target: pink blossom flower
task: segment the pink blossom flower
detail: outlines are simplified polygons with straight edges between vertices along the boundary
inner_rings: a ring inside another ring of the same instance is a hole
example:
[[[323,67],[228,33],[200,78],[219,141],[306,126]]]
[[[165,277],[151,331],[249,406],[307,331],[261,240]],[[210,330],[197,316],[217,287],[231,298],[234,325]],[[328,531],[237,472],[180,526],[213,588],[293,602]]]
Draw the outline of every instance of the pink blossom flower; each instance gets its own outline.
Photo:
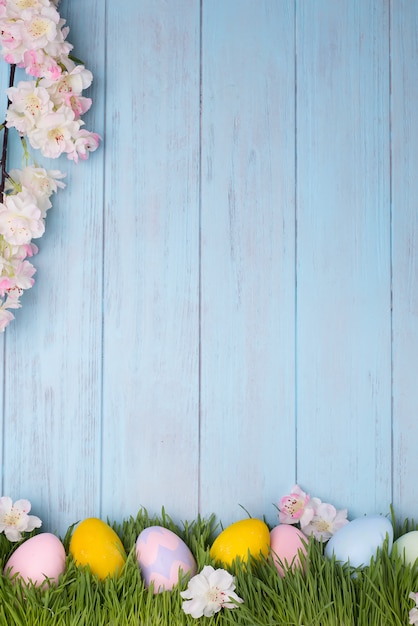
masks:
[[[85,161],[88,157],[90,152],[94,151],[98,148],[100,140],[100,136],[98,134],[82,129],[81,129],[74,138],[74,149],[68,153],[67,157],[73,160],[77,163],[79,158]]]
[[[290,494],[283,497],[278,505],[279,511],[279,519],[280,523],[291,524],[303,523],[308,524],[313,515],[313,510],[309,507],[310,497],[297,485],[295,485]]]
[[[61,75],[62,70],[58,62],[50,55],[46,53],[43,49],[37,50],[28,50],[23,53],[23,64],[25,67],[26,73],[32,76],[39,78],[46,77],[53,80],[58,80]]]

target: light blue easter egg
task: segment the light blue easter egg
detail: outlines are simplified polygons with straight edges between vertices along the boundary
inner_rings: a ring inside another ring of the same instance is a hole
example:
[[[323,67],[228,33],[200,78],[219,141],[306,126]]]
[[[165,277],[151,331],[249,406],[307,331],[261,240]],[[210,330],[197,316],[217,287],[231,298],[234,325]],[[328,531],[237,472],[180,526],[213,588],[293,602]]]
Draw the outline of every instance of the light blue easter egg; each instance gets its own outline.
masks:
[[[326,546],[325,551],[325,555],[330,558],[334,555],[337,561],[343,563],[349,562],[350,566],[355,568],[369,565],[371,558],[376,556],[378,549],[383,547],[385,539],[388,538],[388,550],[391,551],[393,542],[393,529],[392,525],[388,519],[382,516],[367,516],[355,519],[342,527],[331,537]]]

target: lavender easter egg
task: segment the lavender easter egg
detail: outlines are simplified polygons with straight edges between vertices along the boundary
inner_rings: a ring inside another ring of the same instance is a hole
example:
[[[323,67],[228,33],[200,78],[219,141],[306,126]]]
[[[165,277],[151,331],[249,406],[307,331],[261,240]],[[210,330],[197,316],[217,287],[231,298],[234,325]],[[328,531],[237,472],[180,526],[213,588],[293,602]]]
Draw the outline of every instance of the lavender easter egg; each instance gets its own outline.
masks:
[[[367,516],[355,519],[342,527],[331,537],[326,546],[325,551],[326,556],[330,558],[334,555],[337,561],[342,562],[349,562],[351,567],[357,567],[369,565],[371,558],[376,556],[378,549],[383,547],[385,539],[388,538],[388,550],[391,551],[393,540],[393,529],[392,525],[388,519],[382,516]]]
[[[302,532],[293,526],[286,524],[281,524],[272,529],[270,533],[270,548],[273,561],[280,576],[283,577],[288,568],[292,570],[303,565],[303,558],[307,552],[306,548],[307,538]]]
[[[4,568],[4,574],[13,577],[15,576],[27,584],[31,583],[37,586],[41,586],[48,578],[51,583],[57,583],[60,575],[64,573],[65,569],[66,555],[64,547],[60,540],[55,535],[48,533],[44,533],[34,536],[22,543],[9,558]]]
[[[138,563],[145,586],[149,587],[153,584],[154,593],[170,590],[179,583],[183,575],[190,573],[190,577],[196,574],[197,566],[194,558],[190,550],[182,540],[173,532],[163,527],[153,526],[143,530],[138,537],[136,543],[136,552]]]

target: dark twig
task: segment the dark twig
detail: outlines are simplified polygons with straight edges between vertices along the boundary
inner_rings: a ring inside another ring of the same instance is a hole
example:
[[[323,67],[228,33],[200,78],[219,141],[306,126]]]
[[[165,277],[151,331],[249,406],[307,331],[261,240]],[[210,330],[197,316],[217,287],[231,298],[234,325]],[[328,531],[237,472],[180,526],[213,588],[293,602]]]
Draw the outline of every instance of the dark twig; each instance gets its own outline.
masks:
[[[1,170],[0,193],[0,202],[4,192],[6,178],[8,177],[7,170],[7,159],[8,137],[8,128],[5,124],[4,126],[3,145],[2,150],[1,161]],[[9,87],[13,87],[14,81],[16,66],[15,64],[11,64],[10,69],[9,83]],[[7,103],[7,108],[9,107],[10,101],[8,98]]]

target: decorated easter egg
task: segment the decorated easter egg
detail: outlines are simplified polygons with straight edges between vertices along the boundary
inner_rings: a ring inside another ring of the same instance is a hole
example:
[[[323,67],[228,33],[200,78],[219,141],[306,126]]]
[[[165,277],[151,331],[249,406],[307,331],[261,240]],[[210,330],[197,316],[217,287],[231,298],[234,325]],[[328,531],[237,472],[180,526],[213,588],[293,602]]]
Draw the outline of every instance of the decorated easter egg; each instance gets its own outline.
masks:
[[[177,585],[184,575],[188,573],[192,576],[196,574],[197,566],[192,553],[183,540],[170,530],[160,526],[154,526],[144,529],[139,535],[136,542],[136,554],[144,583],[147,588],[153,583],[154,594],[170,590]]]
[[[283,577],[286,570],[290,568],[292,571],[297,567],[301,566],[301,556],[306,556],[307,551],[306,549],[307,537],[298,529],[291,525],[285,524],[281,524],[272,529],[270,533],[271,553],[276,567],[280,576]]]
[[[126,553],[120,538],[110,526],[101,520],[96,518],[87,518],[78,525],[73,534],[70,541],[69,550],[77,566],[89,566],[91,572],[103,580],[108,576],[118,576],[121,572],[124,566],[126,559]]]
[[[250,518],[233,523],[222,531],[214,541],[210,550],[210,557],[215,560],[230,566],[237,557],[247,562],[248,558],[248,554],[256,558],[260,558],[260,555],[268,556],[270,544],[270,533],[267,525],[262,520]]]
[[[64,573],[65,569],[66,553],[63,545],[59,539],[54,535],[49,533],[43,533],[35,536],[28,539],[15,550],[8,560],[4,568],[4,573],[11,577],[15,576],[26,583],[32,583],[36,586],[40,586],[48,580],[53,583],[57,583],[60,575]]]
[[[400,537],[394,542],[393,547],[398,555],[404,559],[405,564],[409,565],[413,565],[418,558],[418,531],[410,531]]]
[[[339,529],[335,533],[328,542],[325,549],[325,553],[330,559],[334,554],[337,561],[344,562],[349,562],[351,567],[358,567],[368,565],[372,557],[376,555],[378,549],[383,547],[384,541],[388,536],[388,549],[391,550],[393,541],[393,528],[389,520],[382,516],[366,516],[354,520],[348,523]]]

